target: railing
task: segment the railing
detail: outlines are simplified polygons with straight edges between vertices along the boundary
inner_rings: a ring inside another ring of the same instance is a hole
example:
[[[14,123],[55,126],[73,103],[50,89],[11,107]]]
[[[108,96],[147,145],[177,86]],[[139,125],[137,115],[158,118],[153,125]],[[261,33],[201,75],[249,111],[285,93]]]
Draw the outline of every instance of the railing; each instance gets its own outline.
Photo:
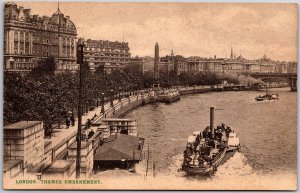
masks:
[[[101,121],[105,118],[111,118],[115,116],[120,116],[125,113],[137,107],[141,104],[142,104],[142,101],[149,98],[149,96],[147,93],[142,97],[141,93],[142,93],[148,90],[139,90],[138,92],[137,90],[137,95],[133,95],[129,97],[123,98],[112,106],[110,106],[106,108],[104,113],[99,115],[92,120],[91,119],[92,123]],[[210,92],[211,90],[211,86],[209,85],[204,85],[202,86],[188,86],[190,87],[180,86],[173,87],[171,88],[176,88],[179,90],[180,94],[192,94],[206,92]],[[54,160],[56,156],[57,155],[63,151],[63,148],[68,148],[69,144],[70,146],[70,141],[75,139],[76,135],[76,131],[67,138],[52,148],[52,152],[53,158]],[[109,102],[108,97],[106,101],[107,102]]]

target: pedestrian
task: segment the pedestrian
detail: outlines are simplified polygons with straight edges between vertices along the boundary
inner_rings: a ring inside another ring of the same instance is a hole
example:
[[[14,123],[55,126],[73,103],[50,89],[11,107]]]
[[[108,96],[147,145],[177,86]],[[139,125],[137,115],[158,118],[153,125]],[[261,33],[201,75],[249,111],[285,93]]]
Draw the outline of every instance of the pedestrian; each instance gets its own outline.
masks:
[[[87,124],[87,128],[90,128],[92,123],[91,122],[90,118],[89,120],[88,118]]]
[[[72,112],[71,118],[71,122],[72,126],[75,126],[75,118],[73,113]]]
[[[70,124],[70,119],[67,115],[66,118],[66,122],[67,130],[69,128]]]

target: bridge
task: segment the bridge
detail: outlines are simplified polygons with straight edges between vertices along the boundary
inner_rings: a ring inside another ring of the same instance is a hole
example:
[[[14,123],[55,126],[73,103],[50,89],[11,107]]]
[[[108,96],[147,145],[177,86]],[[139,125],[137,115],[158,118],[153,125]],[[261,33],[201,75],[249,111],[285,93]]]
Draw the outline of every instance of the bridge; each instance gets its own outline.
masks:
[[[280,80],[286,82],[290,85],[291,89],[291,91],[297,91],[297,73],[251,73],[249,75],[255,78],[258,78],[262,80],[262,81],[271,80]]]

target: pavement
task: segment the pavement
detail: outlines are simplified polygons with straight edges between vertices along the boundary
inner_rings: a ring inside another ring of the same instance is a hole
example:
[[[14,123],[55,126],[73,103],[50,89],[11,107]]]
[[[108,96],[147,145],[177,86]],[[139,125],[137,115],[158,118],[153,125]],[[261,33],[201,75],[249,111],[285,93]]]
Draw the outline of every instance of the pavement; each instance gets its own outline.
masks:
[[[53,129],[53,130],[50,141],[52,141],[52,147],[54,147],[63,141],[71,136],[76,134],[78,129],[78,118],[75,118],[75,125],[68,128],[67,128],[65,124],[60,126],[59,130],[58,128]],[[97,107],[93,110],[83,114],[82,119],[82,124],[84,124],[89,120],[87,119],[92,119],[95,115],[95,113],[98,117],[101,111],[101,106],[100,106],[98,107]],[[105,113],[108,109],[110,109],[110,102],[104,104]],[[123,105],[124,105],[128,104],[128,100],[127,98],[123,98],[122,101]],[[118,100],[114,100],[113,102],[114,106],[118,104],[119,101]],[[132,95],[131,100],[136,97],[137,96],[133,96]]]

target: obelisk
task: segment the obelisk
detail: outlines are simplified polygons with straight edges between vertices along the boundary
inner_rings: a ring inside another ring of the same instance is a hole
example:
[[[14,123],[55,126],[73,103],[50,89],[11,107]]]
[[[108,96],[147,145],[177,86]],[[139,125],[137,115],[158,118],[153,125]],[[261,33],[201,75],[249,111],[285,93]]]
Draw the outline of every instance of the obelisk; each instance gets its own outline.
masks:
[[[159,47],[157,42],[155,45],[155,51],[154,66],[154,76],[155,80],[158,80],[159,78],[159,66],[158,68],[159,62]]]

